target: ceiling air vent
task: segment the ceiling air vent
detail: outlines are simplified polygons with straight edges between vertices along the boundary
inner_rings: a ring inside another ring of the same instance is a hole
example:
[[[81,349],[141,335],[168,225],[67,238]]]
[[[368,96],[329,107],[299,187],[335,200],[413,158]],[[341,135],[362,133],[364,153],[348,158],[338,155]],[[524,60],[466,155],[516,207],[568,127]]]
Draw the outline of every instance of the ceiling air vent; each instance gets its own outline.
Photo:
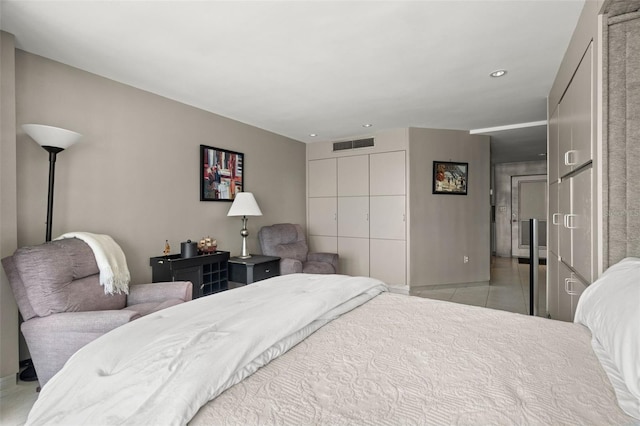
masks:
[[[333,145],[333,151],[347,150],[353,148],[353,141],[345,141],[343,142],[334,142]]]
[[[370,147],[374,146],[374,138],[365,138],[367,139],[363,139],[355,140],[353,142],[353,148],[357,148]]]
[[[365,138],[367,139],[362,139],[350,141],[336,142],[333,143],[333,151],[350,150],[350,149],[359,148],[370,147],[374,146],[374,138]]]

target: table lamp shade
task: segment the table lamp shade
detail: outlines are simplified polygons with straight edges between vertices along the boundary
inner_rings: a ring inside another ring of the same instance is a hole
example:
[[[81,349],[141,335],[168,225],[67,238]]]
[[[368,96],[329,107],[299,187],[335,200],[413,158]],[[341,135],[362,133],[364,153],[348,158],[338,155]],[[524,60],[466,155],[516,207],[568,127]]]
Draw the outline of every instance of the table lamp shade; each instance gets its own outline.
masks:
[[[228,216],[262,216],[262,213],[252,193],[248,192],[240,192],[236,194],[236,195],[232,205],[228,212]]]

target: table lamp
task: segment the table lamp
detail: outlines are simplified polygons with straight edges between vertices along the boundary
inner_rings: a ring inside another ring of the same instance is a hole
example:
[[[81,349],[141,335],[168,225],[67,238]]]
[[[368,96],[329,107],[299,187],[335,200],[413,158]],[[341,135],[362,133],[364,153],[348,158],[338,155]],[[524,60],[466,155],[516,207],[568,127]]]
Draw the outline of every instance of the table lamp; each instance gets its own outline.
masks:
[[[248,192],[238,192],[236,195],[232,205],[228,212],[228,216],[242,216],[243,227],[241,231],[242,241],[242,248],[240,258],[245,259],[251,257],[247,249],[247,237],[249,233],[247,229],[247,216],[262,216],[262,213],[252,193]]]

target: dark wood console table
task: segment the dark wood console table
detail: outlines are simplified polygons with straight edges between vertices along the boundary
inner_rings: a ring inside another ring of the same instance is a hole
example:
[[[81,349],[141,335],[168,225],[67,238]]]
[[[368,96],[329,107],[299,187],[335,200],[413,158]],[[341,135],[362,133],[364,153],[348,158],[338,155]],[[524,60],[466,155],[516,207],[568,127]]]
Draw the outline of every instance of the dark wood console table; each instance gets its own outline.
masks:
[[[188,258],[182,258],[179,254],[173,255],[154,257],[150,258],[150,264],[152,268],[152,282],[183,281],[191,281],[193,285],[193,299],[222,291],[227,290],[229,277],[228,272],[228,261],[231,253],[224,251],[216,251],[215,253],[200,255]]]

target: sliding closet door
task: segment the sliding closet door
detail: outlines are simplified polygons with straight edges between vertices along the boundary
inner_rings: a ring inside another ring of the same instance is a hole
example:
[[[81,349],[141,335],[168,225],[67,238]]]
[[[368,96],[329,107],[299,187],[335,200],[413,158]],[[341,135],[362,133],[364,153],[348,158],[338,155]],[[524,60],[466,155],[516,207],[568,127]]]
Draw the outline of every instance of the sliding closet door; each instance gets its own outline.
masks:
[[[370,199],[370,276],[377,278],[389,284],[402,286],[406,285],[406,168],[406,151],[397,151],[369,155],[371,175],[369,184]]]
[[[313,160],[308,162],[308,241],[311,251],[337,253],[337,166],[336,159],[329,159]]]
[[[337,158],[338,184],[338,250],[340,266],[340,273],[357,276],[369,276],[369,170],[368,155],[355,155]]]

